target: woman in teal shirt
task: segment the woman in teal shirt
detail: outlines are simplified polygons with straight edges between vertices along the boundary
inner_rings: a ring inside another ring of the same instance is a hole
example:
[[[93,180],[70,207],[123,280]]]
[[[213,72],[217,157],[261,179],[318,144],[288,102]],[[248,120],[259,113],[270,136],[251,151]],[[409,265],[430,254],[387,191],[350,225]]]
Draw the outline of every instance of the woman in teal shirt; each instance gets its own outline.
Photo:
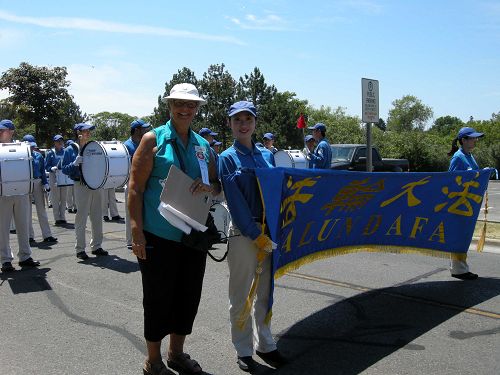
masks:
[[[138,259],[142,276],[143,289],[144,329],[148,355],[144,365],[144,374],[170,374],[162,360],[160,349],[162,339],[170,335],[167,364],[172,368],[183,373],[197,374],[202,372],[200,365],[184,352],[184,343],[186,335],[190,334],[200,301],[202,285],[205,269],[206,253],[187,247],[181,243],[182,232],[170,224],[158,211],[163,180],[167,177],[170,167],[174,164],[195,180],[189,189],[194,194],[210,192],[213,196],[219,194],[221,190],[214,161],[207,141],[191,130],[190,125],[200,105],[207,103],[199,95],[197,90],[192,84],[182,83],[174,86],[165,99],[172,119],[164,125],[151,131],[144,135],[134,155],[129,186],[128,204],[132,235],[132,250]],[[201,169],[208,168],[209,181],[203,182]],[[202,161],[195,155],[201,151],[205,157]]]

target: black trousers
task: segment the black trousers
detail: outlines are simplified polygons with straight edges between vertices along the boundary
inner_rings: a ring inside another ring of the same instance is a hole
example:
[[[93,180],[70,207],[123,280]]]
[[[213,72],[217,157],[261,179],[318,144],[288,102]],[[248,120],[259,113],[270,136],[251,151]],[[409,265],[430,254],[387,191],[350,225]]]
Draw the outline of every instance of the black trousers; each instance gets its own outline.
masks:
[[[200,300],[206,263],[206,253],[189,248],[178,242],[164,239],[145,231],[145,236],[148,247],[145,260],[138,259],[142,276],[144,317],[144,335],[147,340],[153,342],[160,341],[169,334],[187,335],[191,333],[195,317],[197,313]]]

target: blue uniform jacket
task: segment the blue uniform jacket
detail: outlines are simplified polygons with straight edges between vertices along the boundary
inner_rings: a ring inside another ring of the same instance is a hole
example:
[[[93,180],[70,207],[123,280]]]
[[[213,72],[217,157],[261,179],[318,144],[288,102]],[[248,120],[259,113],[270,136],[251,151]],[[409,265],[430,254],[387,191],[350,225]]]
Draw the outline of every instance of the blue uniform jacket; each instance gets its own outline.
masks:
[[[54,150],[56,149],[51,149],[47,154],[45,161],[45,171],[50,172],[52,167],[57,166],[59,170],[60,168],[61,170],[62,161],[64,154],[64,148],[58,151]]]
[[[78,155],[78,145],[72,144],[64,149],[64,153],[62,163],[62,172],[67,175],[74,180],[81,180],[81,174],[79,166],[75,166],[72,164]]]
[[[327,139],[323,138],[319,143],[316,148],[314,152],[310,154],[310,159],[312,162],[312,167],[318,169],[330,169],[331,165],[332,153],[330,145]]]
[[[41,179],[42,185],[44,185],[48,184],[44,166],[45,164],[44,158],[42,154],[36,151],[32,151],[32,155],[33,159],[32,161],[33,173],[33,178],[37,179]]]

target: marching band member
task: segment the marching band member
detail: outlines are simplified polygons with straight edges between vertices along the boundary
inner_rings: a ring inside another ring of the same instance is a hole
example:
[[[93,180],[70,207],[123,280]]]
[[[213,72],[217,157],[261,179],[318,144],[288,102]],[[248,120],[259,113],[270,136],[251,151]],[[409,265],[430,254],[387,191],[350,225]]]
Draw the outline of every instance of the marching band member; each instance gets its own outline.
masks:
[[[220,155],[219,164],[219,172],[228,206],[232,219],[228,244],[229,288],[230,316],[232,341],[237,353],[237,365],[244,371],[252,371],[256,364],[252,357],[255,348],[257,355],[274,367],[278,367],[287,362],[277,349],[270,327],[266,320],[271,282],[271,256],[259,260],[256,258],[272,250],[272,241],[262,229],[263,208],[255,175],[244,170],[250,168],[272,168],[275,164],[273,154],[265,148],[259,148],[252,142],[252,136],[255,130],[257,113],[254,104],[245,100],[233,104],[228,110],[229,122],[235,143]],[[252,317],[241,326],[241,313],[245,308],[247,296],[253,283],[257,267],[260,262],[262,268],[256,290],[256,299],[250,313]]]
[[[69,214],[70,213],[76,213],[77,211],[76,203],[74,197],[74,185],[71,185],[67,187],[66,203],[66,208]],[[65,147],[67,147],[74,143],[74,141],[70,139],[65,142]]]
[[[136,119],[130,123],[130,132],[131,136],[124,142],[124,146],[127,148],[132,164],[132,159],[136,149],[139,145],[142,138],[150,129],[151,125],[141,119]],[[124,187],[125,195],[125,211],[126,219],[125,217],[126,233],[126,246],[132,246],[132,240],[130,224],[130,216],[128,208],[128,184]]]
[[[31,221],[30,212],[31,203],[29,194],[14,196],[0,196],[0,259],[2,272],[10,272],[16,270],[12,265],[13,255],[9,243],[9,232],[12,219],[14,219],[19,248],[18,255],[20,267],[38,267],[40,263],[32,259],[32,252],[29,242],[29,222]],[[12,143],[15,126],[11,120],[5,119],[0,121],[0,143]]]
[[[44,244],[53,243],[57,242],[57,238],[53,238],[51,231],[45,207],[45,192],[50,192],[50,187],[47,180],[45,168],[45,161],[43,156],[40,152],[36,151],[37,145],[33,136],[28,134],[23,137],[23,141],[28,142],[31,148],[32,159],[33,179],[34,179],[32,197],[34,201],[36,209],[38,221],[41,229]],[[34,236],[33,221],[30,220],[29,225],[29,240],[31,243],[35,243]],[[32,205],[30,205],[30,219],[32,214]]]
[[[451,151],[447,154],[452,157],[450,161],[449,171],[478,170],[480,169],[471,152],[474,148],[478,139],[484,136],[484,133],[478,133],[475,129],[468,127],[464,127],[459,130],[457,137],[453,139]],[[474,280],[478,278],[477,274],[470,272],[466,259],[457,259],[457,254],[450,254],[450,268],[451,276],[463,280]],[[457,141],[460,145],[460,149],[457,145]]]
[[[303,154],[306,155],[309,153],[313,153],[314,151],[316,142],[313,136],[311,135],[306,135],[304,139],[305,147],[303,150]],[[313,164],[312,160],[308,160],[308,168],[312,169],[313,168]]]
[[[49,179],[51,195],[51,199],[54,219],[55,221],[55,225],[61,225],[67,223],[65,216],[66,204],[69,186],[58,186],[56,176],[57,171],[61,171],[62,167],[62,161],[64,153],[64,141],[62,135],[57,135],[53,136],[54,148],[47,153],[45,164],[45,169],[49,174]]]
[[[105,256],[109,253],[102,249],[103,232],[102,215],[102,193],[99,189],[93,190],[84,185],[81,179],[80,165],[83,161],[83,157],[78,152],[90,141],[91,133],[95,126],[84,123],[80,123],[73,126],[79,141],[65,148],[62,165],[62,171],[75,181],[74,189],[75,193],[75,201],[78,209],[76,213],[75,220],[76,243],[75,246],[77,259],[85,260],[89,258],[85,251],[86,245],[86,231],[87,217],[90,216],[92,235],[90,243],[92,254],[99,256]]]
[[[330,169],[331,165],[332,153],[330,145],[326,137],[326,126],[322,123],[318,123],[311,127],[307,128],[313,131],[313,136],[317,143],[318,143],[313,153],[306,154],[307,159],[312,162],[313,168],[318,169]]]
[[[278,150],[274,145],[275,138],[273,134],[274,133],[265,133],[263,136],[263,143],[265,148],[266,148],[274,154],[279,151]]]

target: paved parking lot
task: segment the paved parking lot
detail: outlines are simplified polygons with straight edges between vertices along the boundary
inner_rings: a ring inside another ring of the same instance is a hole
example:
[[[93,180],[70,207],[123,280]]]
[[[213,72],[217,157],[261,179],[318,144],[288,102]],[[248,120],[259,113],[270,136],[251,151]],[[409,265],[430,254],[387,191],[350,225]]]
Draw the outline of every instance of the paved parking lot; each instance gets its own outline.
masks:
[[[276,282],[273,328],[279,347],[292,361],[278,372],[262,364],[255,373],[270,374],[494,374],[500,373],[500,254],[471,252],[469,259],[472,270],[481,276],[476,282],[462,282],[449,277],[447,260],[415,255],[379,254],[375,253],[340,256],[310,264],[280,279]],[[40,269],[17,271],[9,275],[0,274],[0,375],[61,374],[140,374],[145,352],[142,330],[141,282],[137,264],[131,253],[124,246],[124,223],[104,223],[105,237],[104,248],[110,252],[110,257],[95,258],[82,262],[75,257],[73,230],[54,227],[54,235],[60,239],[56,246],[34,248],[35,258],[42,262]],[[227,292],[228,264],[208,260],[203,295],[193,334],[187,340],[186,349],[202,366],[207,374],[239,374],[229,334]],[[39,227],[35,221],[35,232],[40,240]],[[123,193],[117,193],[118,199],[123,201]],[[69,221],[73,223],[73,215],[68,214]],[[123,217],[123,202],[119,207]],[[222,245],[216,253],[225,251]]]

